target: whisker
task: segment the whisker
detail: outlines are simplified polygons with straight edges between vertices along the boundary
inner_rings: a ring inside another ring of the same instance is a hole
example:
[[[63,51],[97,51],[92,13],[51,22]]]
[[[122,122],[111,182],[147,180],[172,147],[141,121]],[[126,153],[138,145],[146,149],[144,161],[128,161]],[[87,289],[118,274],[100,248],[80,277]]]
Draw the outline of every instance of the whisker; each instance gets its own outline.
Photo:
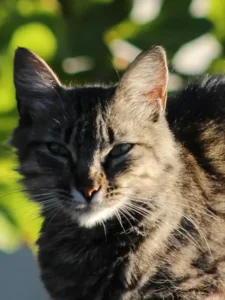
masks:
[[[194,227],[197,231],[204,242],[208,250],[210,255],[212,256],[212,253],[207,240],[203,232],[196,223],[190,216],[188,216],[172,207],[169,207],[168,202],[164,202],[164,204],[167,204],[167,209],[170,211],[180,215],[182,217],[189,221]],[[141,216],[145,218],[149,218],[149,213],[151,212],[141,206],[137,205],[136,205],[132,202],[129,203],[126,204],[126,205],[129,210],[141,215]],[[133,201],[132,200],[138,203],[147,203],[144,201],[149,199],[135,199],[134,197],[129,200]],[[190,208],[189,206],[186,207]],[[199,248],[199,245],[195,245],[198,246]]]
[[[117,220],[118,220],[121,227],[124,233],[126,234],[126,232],[123,226],[121,218],[118,212],[115,213],[115,214],[117,218]]]

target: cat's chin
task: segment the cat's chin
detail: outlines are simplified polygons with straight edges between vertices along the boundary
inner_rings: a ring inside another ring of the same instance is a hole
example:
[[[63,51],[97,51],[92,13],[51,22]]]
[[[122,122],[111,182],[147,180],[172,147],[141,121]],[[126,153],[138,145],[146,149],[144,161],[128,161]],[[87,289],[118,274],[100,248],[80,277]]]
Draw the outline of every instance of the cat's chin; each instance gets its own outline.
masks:
[[[119,201],[118,203],[113,205],[114,206],[104,207],[99,206],[97,207],[93,207],[91,206],[87,209],[71,212],[70,213],[73,221],[75,221],[81,227],[83,227],[90,228],[103,223],[108,220],[113,218],[122,206],[123,205],[123,201]]]

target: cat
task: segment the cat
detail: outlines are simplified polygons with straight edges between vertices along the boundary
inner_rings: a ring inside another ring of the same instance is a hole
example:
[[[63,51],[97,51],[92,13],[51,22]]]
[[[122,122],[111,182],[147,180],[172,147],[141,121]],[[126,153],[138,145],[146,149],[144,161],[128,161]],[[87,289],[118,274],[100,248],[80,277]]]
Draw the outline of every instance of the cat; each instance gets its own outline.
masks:
[[[41,204],[42,208],[43,223],[37,243],[39,248],[38,257],[42,280],[52,300],[121,300],[164,299],[203,300],[218,297],[225,291],[225,97],[225,77],[221,75],[206,76],[191,83],[181,91],[167,98],[168,72],[166,54],[162,47],[157,46],[140,54],[128,68],[118,84],[110,86],[96,84],[71,87],[64,87],[45,61],[25,48],[17,48],[14,61],[14,80],[19,117],[19,123],[12,136],[11,144],[15,147],[19,162],[19,172],[23,175],[22,183],[31,199]]]

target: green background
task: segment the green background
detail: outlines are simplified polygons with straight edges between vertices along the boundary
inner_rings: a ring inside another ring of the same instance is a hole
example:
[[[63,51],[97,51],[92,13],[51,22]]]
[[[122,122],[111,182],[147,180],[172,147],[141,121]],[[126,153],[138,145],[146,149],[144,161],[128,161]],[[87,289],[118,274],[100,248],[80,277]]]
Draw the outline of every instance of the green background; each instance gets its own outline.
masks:
[[[19,46],[27,47],[34,51],[45,59],[59,76],[64,83],[97,81],[116,82],[124,70],[141,49],[146,49],[155,44],[163,45],[166,49],[170,64],[171,80],[170,89],[175,90],[183,85],[188,77],[197,75],[203,72],[225,72],[225,1],[219,0],[133,0],[17,0],[0,0],[0,6],[0,250],[11,252],[17,250],[24,242],[34,249],[34,242],[37,236],[41,221],[38,217],[38,207],[27,200],[25,196],[20,191],[20,187],[17,183],[18,176],[13,170],[16,166],[16,161],[12,150],[7,145],[7,140],[18,119],[14,94],[14,89],[12,75],[14,50]]]

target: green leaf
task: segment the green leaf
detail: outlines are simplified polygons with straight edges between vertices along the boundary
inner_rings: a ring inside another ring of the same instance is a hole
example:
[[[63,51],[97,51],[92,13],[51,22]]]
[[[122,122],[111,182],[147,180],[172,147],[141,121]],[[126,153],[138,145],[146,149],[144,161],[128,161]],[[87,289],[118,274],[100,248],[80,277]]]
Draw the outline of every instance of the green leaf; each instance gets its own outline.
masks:
[[[6,214],[6,212],[0,205],[0,229],[1,227],[0,234],[0,250],[7,252],[12,252],[18,249],[21,243],[21,240],[22,236],[19,229],[11,222],[10,218],[8,218],[9,214]]]
[[[209,13],[208,15],[210,20],[213,22],[214,26],[214,32],[216,36],[219,40],[224,40],[225,38],[225,1],[217,0],[210,0],[210,8]]]

